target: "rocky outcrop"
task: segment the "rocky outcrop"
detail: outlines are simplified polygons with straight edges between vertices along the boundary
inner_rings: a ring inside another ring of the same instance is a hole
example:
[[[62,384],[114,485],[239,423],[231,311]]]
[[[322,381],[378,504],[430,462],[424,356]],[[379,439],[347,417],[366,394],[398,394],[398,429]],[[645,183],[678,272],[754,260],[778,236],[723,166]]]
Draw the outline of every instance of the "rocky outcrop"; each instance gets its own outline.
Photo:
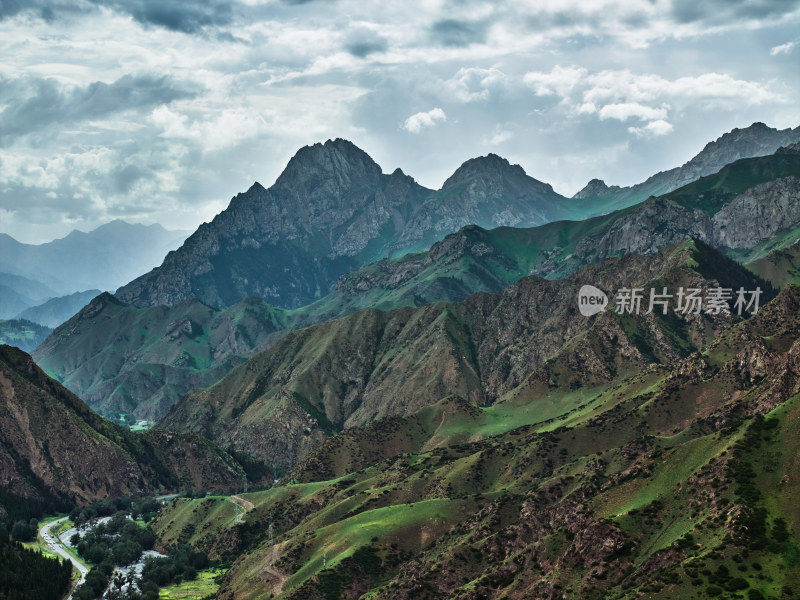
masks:
[[[699,209],[689,210],[671,199],[653,199],[645,203],[634,212],[619,217],[600,236],[583,238],[577,245],[573,253],[574,259],[583,262],[596,262],[604,258],[628,252],[647,254],[655,252],[659,248],[692,237],[708,243],[712,243],[714,235],[710,217]],[[533,272],[539,275],[549,274],[546,265],[542,265]]]
[[[800,225],[800,214],[798,214],[798,202],[800,202],[800,180],[796,177],[786,177],[756,186],[741,194],[715,214],[712,220],[714,245],[730,248],[751,248],[763,241],[772,238],[779,231]]]
[[[715,211],[704,203],[709,193],[703,191],[680,193],[684,188],[666,196],[650,199],[638,206],[615,213],[615,217],[596,231],[578,239],[573,252],[568,255],[560,249],[534,267],[532,273],[541,276],[553,276],[557,273],[571,272],[585,264],[630,252],[650,254],[665,246],[691,238],[700,240],[720,249],[751,249],[777,236],[779,232],[800,226],[800,213],[796,210],[800,198],[800,178],[792,175],[757,184],[734,196],[721,201],[722,207]],[[796,239],[788,239],[786,243],[791,244]]]

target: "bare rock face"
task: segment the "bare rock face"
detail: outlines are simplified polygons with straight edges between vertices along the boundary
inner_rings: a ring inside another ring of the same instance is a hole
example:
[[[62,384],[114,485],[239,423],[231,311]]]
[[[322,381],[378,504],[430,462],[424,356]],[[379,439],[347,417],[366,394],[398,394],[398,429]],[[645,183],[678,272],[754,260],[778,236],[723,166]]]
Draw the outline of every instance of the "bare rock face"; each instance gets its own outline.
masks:
[[[603,258],[627,252],[650,254],[662,247],[692,237],[708,243],[713,239],[713,230],[709,216],[699,209],[689,210],[670,199],[654,199],[643,204],[640,209],[617,220],[598,238],[592,237],[581,240],[573,253],[575,258],[585,262],[594,262]],[[545,274],[539,269],[536,274]]]
[[[467,161],[437,193],[425,188],[398,169],[388,175],[363,151],[347,141],[338,139],[300,149],[271,188],[266,189],[256,182],[248,191],[233,198],[228,208],[195,232],[180,249],[169,254],[160,267],[119,289],[116,295],[122,302],[138,306],[173,305],[194,297],[213,307],[225,307],[255,295],[277,306],[297,308],[328,294],[340,276],[358,267],[413,246],[420,250],[471,223],[489,228],[505,225],[530,226],[563,217],[569,202],[549,186],[526,175],[522,168],[494,155]]]
[[[800,180],[796,177],[787,177],[753,187],[737,197],[713,216],[714,241],[716,245],[732,248],[751,248],[759,243],[772,237],[780,230],[797,226],[800,219],[798,212],[798,201],[800,197]]]

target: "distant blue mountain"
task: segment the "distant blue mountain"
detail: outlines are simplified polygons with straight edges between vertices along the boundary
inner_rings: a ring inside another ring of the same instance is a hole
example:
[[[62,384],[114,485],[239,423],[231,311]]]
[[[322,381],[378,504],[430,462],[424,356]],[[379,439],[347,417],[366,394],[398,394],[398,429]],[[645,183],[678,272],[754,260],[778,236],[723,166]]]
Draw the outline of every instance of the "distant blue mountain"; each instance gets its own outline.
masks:
[[[16,275],[38,282],[49,288],[49,293],[33,298],[16,284],[0,282],[15,292],[36,301],[17,308],[13,315],[31,306],[39,304],[52,297],[63,296],[92,289],[112,291],[131,280],[149,271],[161,263],[168,252],[179,247],[190,232],[186,231],[170,231],[157,224],[148,226],[116,220],[87,233],[76,230],[63,238],[39,245],[24,244],[5,234],[0,234],[0,272]],[[0,290],[0,305],[8,294]]]
[[[28,308],[16,315],[15,319],[22,319],[52,328],[56,327],[66,321],[78,312],[95,297],[100,294],[102,290],[95,289],[49,299],[45,303]]]

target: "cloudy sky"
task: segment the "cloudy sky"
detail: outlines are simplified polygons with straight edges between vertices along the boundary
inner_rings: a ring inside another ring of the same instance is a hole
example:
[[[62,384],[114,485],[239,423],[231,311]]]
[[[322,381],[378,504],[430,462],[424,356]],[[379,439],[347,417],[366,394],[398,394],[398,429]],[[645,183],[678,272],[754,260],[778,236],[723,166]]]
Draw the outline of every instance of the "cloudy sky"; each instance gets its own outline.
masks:
[[[366,0],[77,0],[0,0],[0,231],[32,244],[63,236],[74,228],[89,230],[114,218],[191,230],[226,207],[231,197],[257,181],[268,187],[300,146],[338,137],[348,138],[369,153],[387,173],[399,167],[425,185],[436,188],[466,159],[493,152],[521,165],[531,176],[552,184],[561,194],[572,195],[594,176],[619,186],[638,182],[657,171],[680,165],[725,131],[760,121],[779,128],[800,126],[800,0],[579,0],[373,2]]]

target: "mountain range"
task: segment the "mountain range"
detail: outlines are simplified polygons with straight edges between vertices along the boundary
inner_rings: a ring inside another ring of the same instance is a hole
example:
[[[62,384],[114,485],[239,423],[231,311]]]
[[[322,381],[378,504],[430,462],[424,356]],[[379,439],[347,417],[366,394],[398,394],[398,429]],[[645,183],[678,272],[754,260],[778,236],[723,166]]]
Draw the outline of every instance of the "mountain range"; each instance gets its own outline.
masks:
[[[23,311],[32,306],[38,305],[57,295],[54,290],[42,283],[22,276],[5,273],[0,273],[0,318],[5,319],[15,317]]]
[[[167,492],[185,486],[220,489],[208,496],[171,498],[150,525],[160,550],[190,547],[226,568],[206,591],[219,599],[460,598],[630,599],[789,598],[800,594],[797,434],[800,413],[800,211],[800,146],[788,134],[757,125],[727,134],[661,182],[692,180],[627,207],[625,198],[565,198],[493,154],[466,162],[439,192],[424,189],[400,171],[385,176],[367,155],[342,139],[301,149],[272,188],[255,186],[166,257],[163,265],[112,294],[102,293],[52,333],[31,357],[14,348],[0,347],[0,504],[10,514],[26,503],[51,511],[102,496]],[[164,416],[144,435],[110,424],[44,372],[54,375],[111,418]],[[782,135],[790,140],[772,153],[741,158]],[[228,495],[244,472],[259,491]],[[700,172],[715,160],[727,161],[709,174]],[[641,291],[640,309],[626,302]]]
[[[369,308],[388,309],[445,301],[460,301],[477,292],[498,292],[531,272],[552,279],[566,276],[585,265],[629,252],[650,253],[662,247],[692,238],[706,241],[744,263],[794,243],[800,236],[800,216],[793,201],[800,186],[800,152],[790,149],[769,156],[739,160],[674,192],[610,214],[581,221],[558,221],[531,228],[503,227],[487,231],[471,225],[435,244],[426,252],[381,260],[341,276],[331,293],[311,304],[295,310],[276,309],[262,300],[251,299],[224,310],[210,308],[193,299],[170,307],[139,308],[100,298],[57,330],[33,355],[43,368],[109,418],[125,412],[151,420],[159,418],[191,388],[211,385],[226,371],[279,339],[281,330],[306,326]],[[172,331],[180,322],[188,333],[175,335]],[[227,341],[221,343],[219,331],[226,331]]]
[[[607,186],[603,180],[594,179],[572,197],[581,201],[586,217],[595,216],[636,204],[652,196],[660,196],[675,190],[705,176],[714,174],[722,167],[742,158],[747,158],[772,154],[780,148],[792,145],[800,141],[800,128],[779,130],[769,127],[763,123],[757,122],[744,129],[735,128],[714,141],[708,143],[703,150],[680,167],[657,173],[643,182],[629,187]]]
[[[508,224],[533,225],[567,213],[568,201],[547,186],[526,175],[523,170],[494,155],[467,161],[436,193],[421,186],[399,169],[388,175],[363,151],[346,140],[338,139],[300,149],[271,188],[266,189],[256,182],[248,191],[233,198],[228,208],[193,234],[179,250],[168,255],[160,267],[119,289],[116,295],[122,302],[140,307],[175,304],[193,298],[220,309],[255,295],[279,307],[298,308],[326,296],[341,275],[381,258],[406,251],[412,247],[426,248],[434,241],[470,223],[491,227]]]

